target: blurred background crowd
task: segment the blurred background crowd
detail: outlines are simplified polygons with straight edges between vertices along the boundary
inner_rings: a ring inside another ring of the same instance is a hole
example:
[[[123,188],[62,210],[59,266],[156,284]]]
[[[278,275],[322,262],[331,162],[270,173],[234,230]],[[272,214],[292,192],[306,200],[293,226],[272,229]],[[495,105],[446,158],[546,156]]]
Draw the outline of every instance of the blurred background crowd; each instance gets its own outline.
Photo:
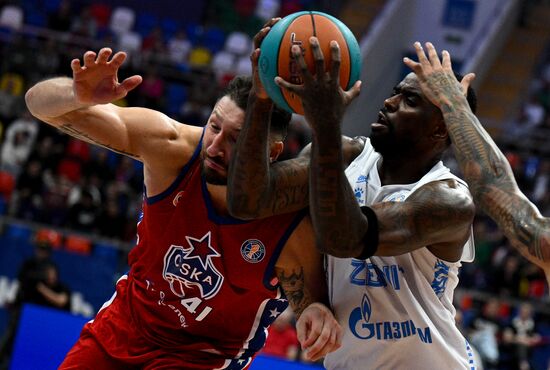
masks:
[[[141,208],[143,184],[141,163],[69,137],[39,122],[26,111],[23,93],[34,83],[51,76],[70,75],[70,60],[92,50],[105,46],[127,51],[130,57],[122,71],[123,77],[141,73],[145,81],[117,105],[143,106],[162,111],[180,122],[203,126],[221,90],[234,75],[251,73],[249,57],[253,36],[267,19],[303,10],[318,10],[330,13],[348,23],[350,3],[362,3],[374,19],[391,1],[353,1],[335,2],[316,0],[200,0],[182,2],[33,0],[0,0],[0,195],[0,252],[0,336],[10,330],[9,314],[22,300],[70,309],[77,314],[92,315],[108,297],[117,277],[126,267],[126,256],[135,238],[135,227]],[[546,369],[550,349],[550,295],[543,273],[516,253],[496,226],[480,212],[475,221],[476,261],[463,266],[456,296],[457,322],[480,354],[487,369]],[[510,162],[520,187],[548,218],[550,211],[550,35],[534,57],[529,77],[521,94],[515,94],[514,114],[491,121],[491,131]],[[39,251],[46,251],[54,267],[49,286],[57,295],[35,293],[41,299],[20,297],[25,283],[23,262],[38,258]],[[293,318],[289,312],[272,327],[265,354],[299,360],[300,352],[295,335]],[[537,18],[550,19],[550,3],[535,0],[520,2],[516,26],[518,33],[538,27]],[[284,158],[294,157],[311,139],[304,120],[295,116],[286,143]],[[106,282],[100,288],[90,292],[90,280]],[[446,163],[457,169],[450,151]],[[366,33],[370,28],[365,23],[361,31]],[[509,55],[520,60],[526,55]],[[70,294],[68,301],[59,297]]]

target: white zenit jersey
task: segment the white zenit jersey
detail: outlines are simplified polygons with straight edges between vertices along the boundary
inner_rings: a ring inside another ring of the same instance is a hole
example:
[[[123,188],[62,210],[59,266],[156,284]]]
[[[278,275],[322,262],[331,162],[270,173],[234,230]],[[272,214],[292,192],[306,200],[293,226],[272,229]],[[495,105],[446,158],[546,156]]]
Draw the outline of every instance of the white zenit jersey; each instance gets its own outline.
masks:
[[[329,369],[361,370],[366,369],[463,369],[474,370],[475,366],[470,345],[456,327],[454,318],[455,310],[452,304],[454,290],[458,283],[458,272],[461,262],[452,263],[437,258],[426,247],[398,256],[386,257],[374,256],[366,260],[327,257],[327,270],[330,300],[336,316],[344,331],[342,348],[326,356],[324,365]],[[419,187],[434,180],[453,179],[466,186],[464,182],[452,174],[440,161],[416,184],[382,186],[376,165],[381,157],[367,140],[364,150],[346,170],[347,177],[361,206],[387,201],[402,202]],[[473,241],[471,237],[465,246],[461,261],[472,262],[474,253]]]

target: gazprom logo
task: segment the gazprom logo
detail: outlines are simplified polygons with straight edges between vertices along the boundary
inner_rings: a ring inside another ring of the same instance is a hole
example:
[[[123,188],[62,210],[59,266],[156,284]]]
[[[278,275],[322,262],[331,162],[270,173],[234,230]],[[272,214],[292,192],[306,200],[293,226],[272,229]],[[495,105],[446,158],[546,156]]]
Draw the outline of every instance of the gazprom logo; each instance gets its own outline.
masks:
[[[365,293],[363,296],[361,307],[362,317],[365,322],[369,322],[372,311],[371,305],[368,297]]]
[[[421,342],[428,344],[432,343],[431,332],[429,327],[421,328],[417,327],[412,320],[400,321],[390,321],[370,322],[371,316],[373,311],[371,302],[366,293],[363,296],[360,307],[356,307],[351,313],[348,322],[351,333],[359,339],[366,340],[374,339],[375,340],[398,340],[412,336],[418,336]]]

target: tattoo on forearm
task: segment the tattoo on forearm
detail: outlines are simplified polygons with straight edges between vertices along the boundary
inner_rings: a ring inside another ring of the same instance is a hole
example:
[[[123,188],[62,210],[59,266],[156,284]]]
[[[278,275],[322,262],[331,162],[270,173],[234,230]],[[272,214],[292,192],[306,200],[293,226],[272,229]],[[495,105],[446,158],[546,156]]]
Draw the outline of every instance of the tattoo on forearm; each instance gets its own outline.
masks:
[[[454,145],[456,157],[460,164],[477,204],[494,219],[515,247],[534,262],[540,264],[550,262],[550,226],[548,220],[543,218],[532,203],[520,192],[509,164],[507,160],[472,112],[463,108],[447,109],[445,119],[449,134]],[[464,103],[451,99],[450,106],[461,107]]]
[[[134,158],[139,160],[140,156],[139,155],[125,151],[124,150],[112,147],[109,143],[103,143],[90,136],[84,132],[80,131],[71,124],[64,124],[58,127],[59,130],[71,136],[76,138],[87,142],[91,144],[101,146],[112,151]]]
[[[272,108],[272,104],[258,103],[250,100],[249,104],[255,104],[247,113],[246,119],[236,144],[236,149],[229,168],[229,177],[228,200],[232,209],[254,218],[273,215],[300,209],[307,206],[307,175],[309,160],[304,158],[276,163],[270,166],[268,150],[269,122]],[[253,175],[255,180],[251,181]]]
[[[339,137],[339,129],[334,133],[323,133],[321,140],[314,138],[312,152],[310,180],[311,194],[310,198],[311,208],[311,216],[315,231],[317,235],[317,240],[322,242],[319,246],[321,252],[342,257],[354,257],[359,254],[358,250],[358,242],[366,230],[365,221],[344,172],[343,156],[340,141],[333,139]]]
[[[245,122],[239,135],[229,169],[228,178],[229,187],[227,196],[229,203],[233,205],[233,209],[243,210],[256,216],[258,215],[261,204],[260,200],[267,186],[266,182],[268,178],[268,156],[266,151],[269,128],[268,122],[272,106],[268,104],[257,103],[253,98],[249,98],[249,104],[252,108],[247,111]],[[260,181],[250,181],[252,174],[256,175]]]
[[[308,180],[308,175],[309,159],[302,158],[282,162],[272,167],[271,182],[270,188],[275,189],[274,196],[266,206],[271,209],[272,214],[279,214],[286,211],[287,212],[291,209],[300,209],[306,207],[308,202],[309,187]],[[263,206],[260,203],[258,207]]]
[[[300,267],[298,270],[294,269],[285,273],[285,270],[280,270],[278,274],[279,283],[284,291],[292,308],[297,315],[300,315],[311,302],[308,301],[306,292],[305,291],[305,284],[303,267]]]

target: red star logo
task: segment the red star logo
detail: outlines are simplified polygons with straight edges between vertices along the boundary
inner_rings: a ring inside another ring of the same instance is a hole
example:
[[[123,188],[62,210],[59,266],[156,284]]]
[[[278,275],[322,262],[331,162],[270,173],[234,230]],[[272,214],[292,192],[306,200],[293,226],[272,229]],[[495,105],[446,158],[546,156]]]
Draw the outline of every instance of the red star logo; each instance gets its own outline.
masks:
[[[211,233],[210,231],[200,239],[195,238],[188,236],[185,237],[190,247],[184,250],[187,254],[186,258],[196,258],[200,261],[202,266],[206,269],[208,264],[211,257],[220,257],[220,255],[211,245]]]

